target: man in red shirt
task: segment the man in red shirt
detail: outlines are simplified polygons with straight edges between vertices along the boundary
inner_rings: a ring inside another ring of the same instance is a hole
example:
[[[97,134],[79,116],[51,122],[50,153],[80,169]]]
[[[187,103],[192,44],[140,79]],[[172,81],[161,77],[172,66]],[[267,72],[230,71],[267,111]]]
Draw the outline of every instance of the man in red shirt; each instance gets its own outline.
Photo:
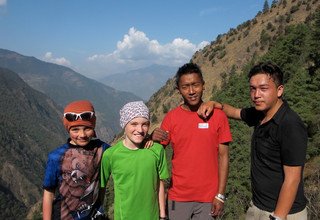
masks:
[[[219,109],[215,109],[213,114],[208,118],[204,120],[198,116],[197,111],[203,102],[202,97],[204,89],[204,82],[201,70],[196,64],[188,63],[179,68],[176,75],[176,87],[184,100],[183,104],[168,112],[163,121],[160,128],[155,129],[152,135],[152,139],[160,141],[166,147],[170,142],[173,150],[172,167],[172,181],[169,189],[168,210],[170,220],[205,219],[209,219],[221,215],[224,206],[225,196],[224,196],[228,174],[229,158],[228,143],[232,140],[228,120],[224,112]]]

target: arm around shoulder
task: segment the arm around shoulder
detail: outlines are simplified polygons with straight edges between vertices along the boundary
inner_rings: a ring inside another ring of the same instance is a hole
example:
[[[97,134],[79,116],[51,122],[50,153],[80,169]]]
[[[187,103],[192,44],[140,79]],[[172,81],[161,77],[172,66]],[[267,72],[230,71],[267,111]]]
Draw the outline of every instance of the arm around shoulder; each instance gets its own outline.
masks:
[[[216,102],[217,101],[210,101],[202,103],[197,112],[200,117],[207,118],[213,112],[214,108],[222,110],[227,116],[229,118],[241,120],[241,110],[240,108],[236,108],[228,104]]]

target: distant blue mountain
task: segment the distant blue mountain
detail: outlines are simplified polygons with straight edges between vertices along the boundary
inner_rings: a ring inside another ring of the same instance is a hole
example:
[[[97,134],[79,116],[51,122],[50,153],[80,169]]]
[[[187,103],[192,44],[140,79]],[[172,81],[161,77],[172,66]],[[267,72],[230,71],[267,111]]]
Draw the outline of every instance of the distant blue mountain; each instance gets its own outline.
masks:
[[[148,67],[130,71],[122,73],[114,74],[101,78],[99,81],[107,85],[119,90],[130,92],[142,98],[146,101],[157,91],[164,85],[168,79],[173,77],[177,71],[177,67],[174,67],[154,64]]]

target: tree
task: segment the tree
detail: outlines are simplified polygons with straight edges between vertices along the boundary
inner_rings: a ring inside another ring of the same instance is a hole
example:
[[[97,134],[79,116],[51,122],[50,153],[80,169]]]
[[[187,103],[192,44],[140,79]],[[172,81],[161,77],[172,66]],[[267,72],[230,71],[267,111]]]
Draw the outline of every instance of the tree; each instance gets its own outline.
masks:
[[[269,8],[269,4],[267,0],[265,0],[263,7],[263,13],[264,13],[268,12],[270,7]]]
[[[271,4],[271,6],[272,8],[276,6],[278,2],[278,0],[273,0]]]
[[[311,48],[310,56],[309,56],[311,60],[314,64],[313,63],[313,68],[312,72],[313,72],[317,69],[320,68],[320,54],[319,50],[320,42],[319,44],[320,34],[320,9],[317,9],[317,10],[314,16],[313,32],[311,38],[310,46]]]

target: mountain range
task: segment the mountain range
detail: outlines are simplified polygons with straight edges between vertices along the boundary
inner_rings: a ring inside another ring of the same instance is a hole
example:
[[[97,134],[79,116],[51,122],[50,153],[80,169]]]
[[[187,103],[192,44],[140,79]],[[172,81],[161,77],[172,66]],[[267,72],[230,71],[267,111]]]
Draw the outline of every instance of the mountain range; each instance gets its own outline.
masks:
[[[92,102],[97,112],[97,126],[96,130],[99,137],[109,143],[120,130],[119,121],[119,110],[126,102],[139,100],[143,99],[129,92],[120,91],[77,73],[71,69],[60,65],[45,62],[32,57],[22,55],[15,52],[3,49],[0,49],[0,67],[9,69],[16,73],[29,85],[33,88],[49,96],[52,100],[63,108],[68,103],[75,100],[86,99]]]
[[[173,77],[178,67],[174,67],[154,64],[148,67],[130,71],[128,72],[120,73],[109,75],[100,79],[99,81],[105,84],[118,90],[125,91],[132,93],[146,101],[157,91],[165,84],[167,80]]]

